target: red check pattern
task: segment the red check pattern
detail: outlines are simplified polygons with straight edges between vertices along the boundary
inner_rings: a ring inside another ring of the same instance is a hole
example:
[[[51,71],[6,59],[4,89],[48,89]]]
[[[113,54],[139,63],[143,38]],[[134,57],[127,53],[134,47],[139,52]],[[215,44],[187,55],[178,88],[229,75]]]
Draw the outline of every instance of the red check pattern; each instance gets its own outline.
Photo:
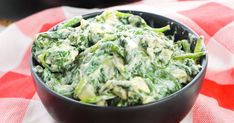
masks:
[[[151,1],[147,0],[133,4],[113,7],[107,9],[128,9],[145,11],[159,14],[170,17],[187,25],[200,35],[204,35],[206,39],[205,43],[208,49],[209,59],[207,74],[199,96],[189,115],[181,122],[192,123],[230,123],[234,122],[234,1],[220,1],[216,2],[212,1],[205,1],[173,0],[173,2],[163,2],[159,0]],[[46,10],[33,15],[19,21],[9,26],[7,29],[0,33],[0,123],[32,123],[54,122],[45,110],[37,96],[30,72],[29,67],[30,48],[33,40],[33,37],[36,33],[46,31],[56,24],[67,18],[96,10],[90,10],[66,7],[59,7]]]

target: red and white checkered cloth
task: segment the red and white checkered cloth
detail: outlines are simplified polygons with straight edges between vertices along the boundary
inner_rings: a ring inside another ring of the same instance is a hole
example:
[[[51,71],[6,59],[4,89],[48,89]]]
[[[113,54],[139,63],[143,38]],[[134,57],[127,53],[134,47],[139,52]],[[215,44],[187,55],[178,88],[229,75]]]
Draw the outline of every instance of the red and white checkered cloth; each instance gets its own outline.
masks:
[[[151,1],[145,1],[129,5],[112,7],[107,9],[127,9],[145,11],[162,15],[172,18],[187,25],[199,34],[205,36],[205,43],[208,49],[209,59],[207,74],[199,96],[191,111],[182,122],[187,123],[234,123],[234,1],[224,0],[226,1],[184,1],[163,2],[159,0]],[[86,13],[97,11],[97,9],[90,10],[67,7],[59,7],[57,8],[49,9],[33,15],[17,22],[11,25],[6,29],[0,33],[0,123],[17,123],[21,122],[26,123],[49,123],[54,122],[42,105],[36,93],[29,69],[29,64],[30,48],[32,43],[32,39],[35,34],[42,31],[47,31],[49,28],[67,18]]]

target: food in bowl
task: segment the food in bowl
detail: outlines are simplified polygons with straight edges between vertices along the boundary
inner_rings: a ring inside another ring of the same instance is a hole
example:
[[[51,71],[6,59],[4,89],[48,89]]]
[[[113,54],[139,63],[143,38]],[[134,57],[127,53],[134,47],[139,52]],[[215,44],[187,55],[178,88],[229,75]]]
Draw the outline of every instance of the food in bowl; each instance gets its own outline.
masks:
[[[206,54],[202,49],[203,39],[201,36],[193,49],[191,43],[186,39],[175,41],[173,36],[166,36],[165,33],[171,29],[169,25],[159,28],[155,28],[148,26],[144,19],[139,16],[128,13],[124,13],[117,11],[106,11],[92,18],[84,19],[80,16],[71,19],[57,26],[57,30],[40,33],[36,36],[32,49],[33,56],[39,64],[34,69],[36,72],[49,88],[58,94],[86,103],[102,106],[115,106],[119,107],[140,105],[159,100],[179,90],[193,79],[197,75],[201,68],[200,62],[200,58]]]

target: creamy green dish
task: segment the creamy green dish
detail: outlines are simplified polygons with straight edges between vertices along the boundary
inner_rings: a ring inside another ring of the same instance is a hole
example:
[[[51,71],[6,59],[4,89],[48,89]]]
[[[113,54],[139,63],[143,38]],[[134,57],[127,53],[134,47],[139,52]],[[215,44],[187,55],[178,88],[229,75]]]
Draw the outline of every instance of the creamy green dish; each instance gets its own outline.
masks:
[[[77,100],[81,102],[103,106],[129,106],[145,104],[154,101],[158,100],[171,94],[177,91],[192,80],[196,74],[200,71],[201,67],[198,61],[206,53],[202,51],[202,44],[203,38],[198,38],[195,48],[191,49],[190,43],[186,40],[175,41],[171,36],[165,36],[164,32],[171,29],[169,25],[161,28],[155,28],[149,27],[146,23],[140,16],[114,11],[105,11],[100,15],[93,18],[85,19],[78,17],[73,18],[58,26],[56,31],[51,31],[38,34],[35,39],[32,49],[33,56],[39,64],[34,69],[49,88],[61,95]]]

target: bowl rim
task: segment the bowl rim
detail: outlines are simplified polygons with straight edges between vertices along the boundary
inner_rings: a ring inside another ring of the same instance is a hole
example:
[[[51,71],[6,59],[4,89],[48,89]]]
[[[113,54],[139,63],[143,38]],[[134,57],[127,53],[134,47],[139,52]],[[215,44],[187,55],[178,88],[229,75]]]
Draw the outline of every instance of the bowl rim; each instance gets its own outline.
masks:
[[[79,104],[80,106],[89,107],[93,107],[101,109],[105,109],[124,110],[129,110],[138,108],[142,108],[158,104],[162,103],[169,100],[174,97],[179,95],[196,83],[198,79],[203,75],[206,70],[208,62],[208,55],[206,52],[205,56],[203,56],[202,60],[201,69],[197,75],[187,84],[177,91],[161,99],[150,102],[145,104],[132,106],[116,107],[118,106],[100,106],[92,104],[84,103],[74,99],[58,94],[47,86],[34,70],[34,66],[32,53],[32,49],[31,48],[30,57],[30,69],[34,80],[34,84],[35,82],[37,87],[39,83],[43,88],[45,88],[47,92],[51,94],[57,98],[62,99],[60,100],[68,101],[72,103]],[[143,11],[131,10],[116,10],[116,11],[132,13],[132,12],[137,13],[147,14],[153,16],[157,16],[158,18],[162,18],[170,21],[171,22],[175,23],[182,27],[182,28],[187,30],[188,32],[193,34],[196,38],[198,38],[198,34],[193,30],[184,24],[168,17],[153,13]],[[102,10],[100,11],[92,12],[87,14],[81,15],[83,18],[87,18],[99,15],[100,14],[104,11]],[[65,22],[72,18],[70,18],[63,21],[62,21],[51,28],[47,31],[50,31],[54,29],[60,24]],[[206,51],[206,48],[204,42],[201,50]]]

